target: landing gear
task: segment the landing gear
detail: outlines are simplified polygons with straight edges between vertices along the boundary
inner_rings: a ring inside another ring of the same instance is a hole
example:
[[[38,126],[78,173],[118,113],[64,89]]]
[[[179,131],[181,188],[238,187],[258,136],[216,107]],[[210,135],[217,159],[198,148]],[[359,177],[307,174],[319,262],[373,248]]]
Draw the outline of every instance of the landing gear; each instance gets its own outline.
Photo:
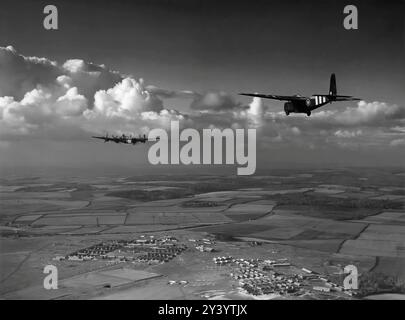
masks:
[[[309,116],[311,115],[311,111],[307,111],[306,115],[307,113],[307,116]]]
[[[288,117],[289,113],[288,110],[287,112],[286,110],[285,113]]]

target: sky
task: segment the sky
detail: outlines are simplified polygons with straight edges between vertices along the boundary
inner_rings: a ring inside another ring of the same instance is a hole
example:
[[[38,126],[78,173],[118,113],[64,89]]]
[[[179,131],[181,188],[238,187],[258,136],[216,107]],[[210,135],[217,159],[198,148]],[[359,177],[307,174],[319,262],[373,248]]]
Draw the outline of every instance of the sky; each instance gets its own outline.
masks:
[[[0,154],[1,167],[33,166],[40,167],[54,166],[89,167],[123,166],[130,168],[152,168],[147,159],[148,146],[106,145],[90,138],[91,134],[118,133],[145,133],[154,128],[168,128],[170,120],[179,120],[183,128],[257,128],[258,169],[295,165],[332,166],[336,165],[395,166],[403,164],[405,153],[405,46],[405,1],[349,1],[358,7],[359,25],[358,30],[345,30],[343,25],[345,1],[215,1],[211,0],[85,1],[51,1],[58,8],[59,28],[51,31],[43,29],[44,7],[49,1],[4,0],[0,16]],[[361,97],[361,102],[344,102],[328,105],[315,111],[311,117],[296,115],[285,116],[282,102],[241,97],[237,92],[257,92],[273,94],[300,94],[327,93],[331,72],[336,73],[338,93]]]

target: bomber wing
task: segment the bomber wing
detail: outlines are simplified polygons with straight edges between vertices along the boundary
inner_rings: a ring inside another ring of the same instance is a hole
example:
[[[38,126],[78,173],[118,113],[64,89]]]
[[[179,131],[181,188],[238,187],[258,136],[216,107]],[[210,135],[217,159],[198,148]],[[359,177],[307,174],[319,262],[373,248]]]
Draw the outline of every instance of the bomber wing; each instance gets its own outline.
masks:
[[[104,142],[109,141],[113,141],[114,139],[109,137],[103,136],[92,136],[92,138],[100,139],[106,141]]]

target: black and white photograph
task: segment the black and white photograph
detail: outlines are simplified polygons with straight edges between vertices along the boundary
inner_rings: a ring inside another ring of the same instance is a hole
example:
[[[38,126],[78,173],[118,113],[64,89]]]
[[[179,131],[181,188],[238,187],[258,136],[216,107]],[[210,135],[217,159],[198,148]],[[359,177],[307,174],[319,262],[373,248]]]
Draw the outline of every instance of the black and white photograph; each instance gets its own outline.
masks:
[[[401,0],[285,0],[121,0],[115,1],[1,0],[0,9],[0,300],[151,300],[160,302],[147,310],[148,318],[178,316],[182,319],[215,316],[242,318],[252,311],[251,302],[268,308],[280,300],[405,300],[405,1]]]

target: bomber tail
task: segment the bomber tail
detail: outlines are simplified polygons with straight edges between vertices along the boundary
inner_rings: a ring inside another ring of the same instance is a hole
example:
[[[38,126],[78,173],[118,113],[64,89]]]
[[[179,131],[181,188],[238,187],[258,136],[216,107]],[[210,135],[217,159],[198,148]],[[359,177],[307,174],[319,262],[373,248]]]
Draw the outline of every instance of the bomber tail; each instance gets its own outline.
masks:
[[[336,96],[337,94],[336,82],[336,78],[334,73],[332,73],[331,76],[330,80],[330,84],[329,95],[332,96]]]

